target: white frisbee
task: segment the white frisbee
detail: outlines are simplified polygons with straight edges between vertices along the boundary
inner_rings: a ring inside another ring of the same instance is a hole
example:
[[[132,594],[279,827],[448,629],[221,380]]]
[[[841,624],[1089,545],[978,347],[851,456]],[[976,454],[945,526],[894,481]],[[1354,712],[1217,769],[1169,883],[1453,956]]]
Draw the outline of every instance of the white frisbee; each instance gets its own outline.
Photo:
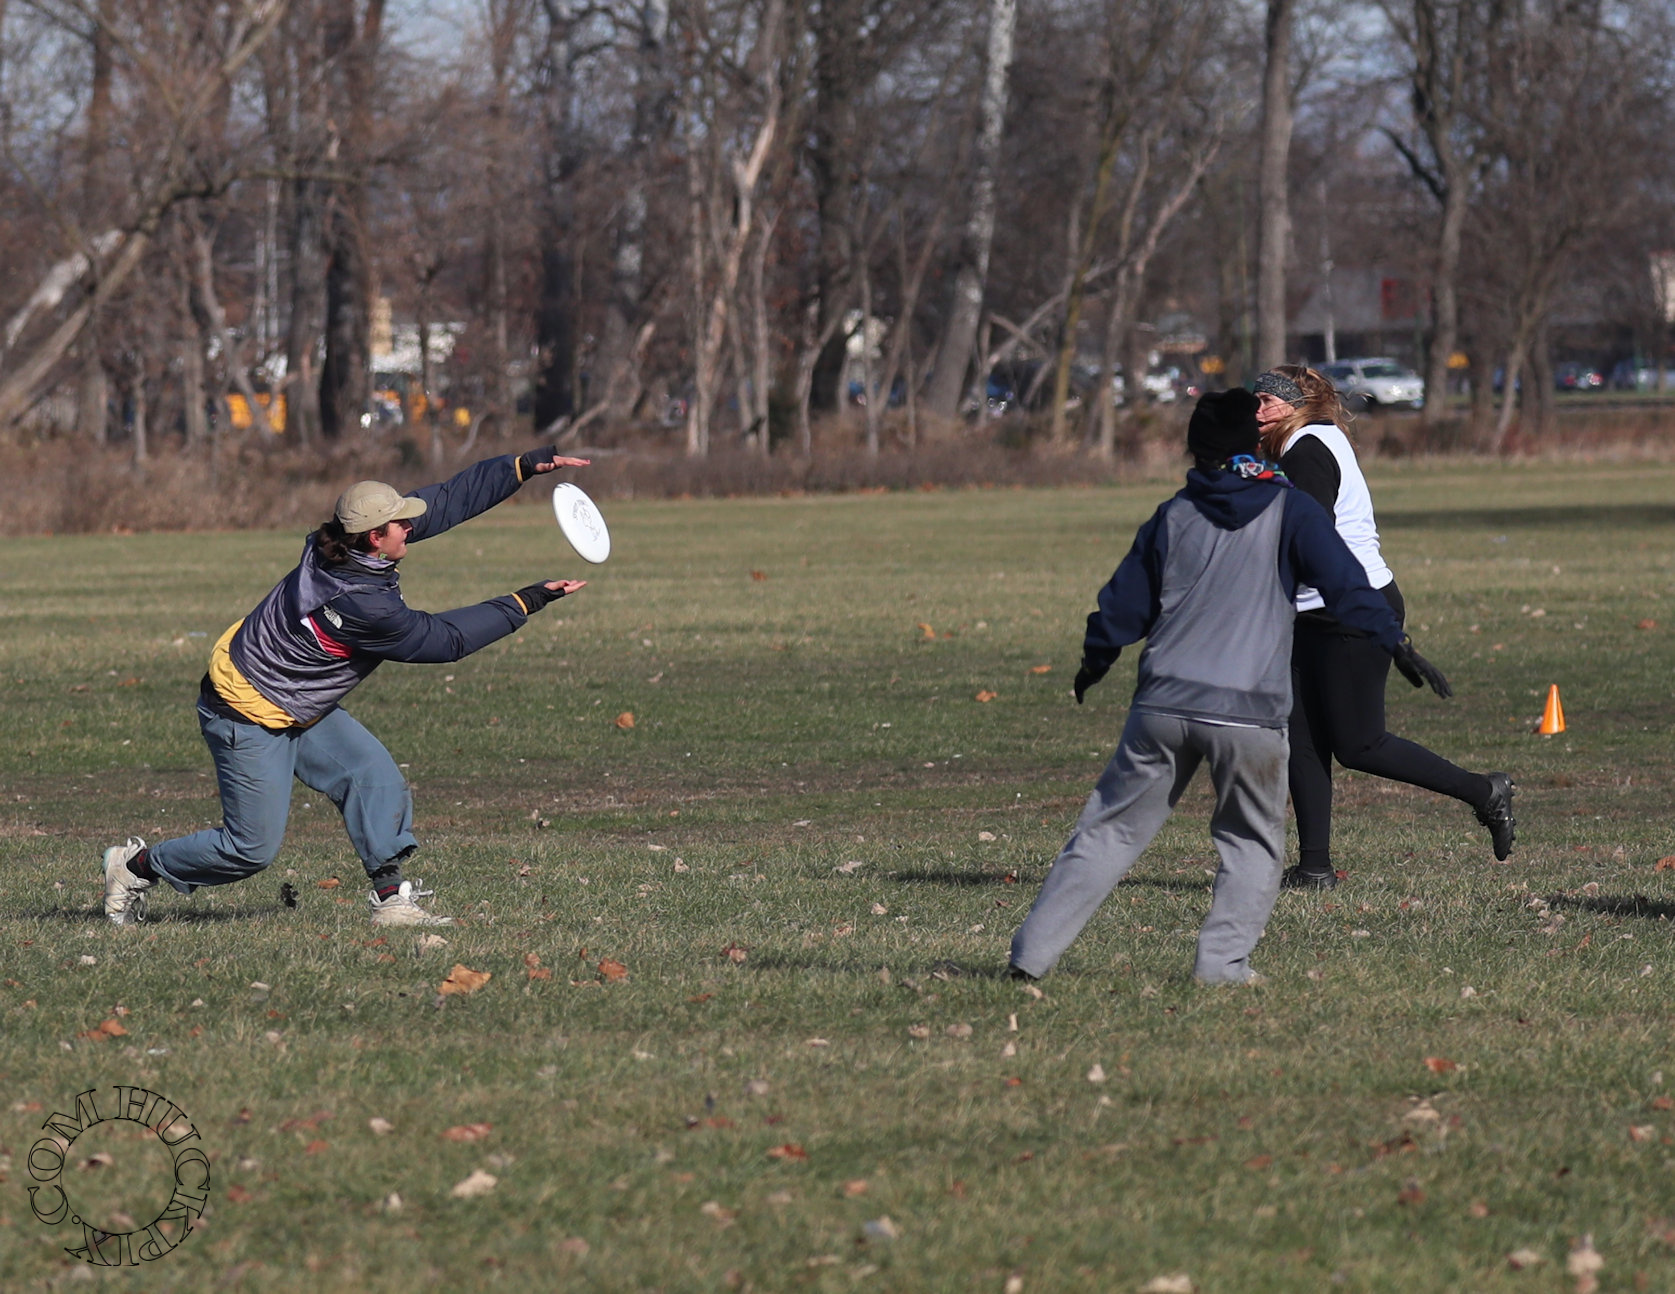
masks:
[[[552,503],[556,519],[566,539],[585,561],[596,564],[605,562],[611,550],[610,536],[605,520],[589,496],[577,486],[568,482],[558,484],[553,490]]]

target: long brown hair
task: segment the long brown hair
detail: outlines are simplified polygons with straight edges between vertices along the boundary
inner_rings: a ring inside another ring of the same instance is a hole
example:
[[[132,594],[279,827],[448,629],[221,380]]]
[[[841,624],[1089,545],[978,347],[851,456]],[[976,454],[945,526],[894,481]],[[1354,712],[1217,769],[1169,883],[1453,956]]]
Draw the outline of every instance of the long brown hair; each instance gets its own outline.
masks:
[[[327,565],[340,565],[347,561],[352,553],[365,553],[371,551],[369,537],[372,532],[349,533],[334,516],[322,524],[315,533],[315,543],[321,561]]]
[[[1304,400],[1283,420],[1262,429],[1263,453],[1276,460],[1289,437],[1302,427],[1313,424],[1331,423],[1348,434],[1350,417],[1337,390],[1331,381],[1318,371],[1302,364],[1280,364],[1269,370],[1297,384],[1304,394]]]

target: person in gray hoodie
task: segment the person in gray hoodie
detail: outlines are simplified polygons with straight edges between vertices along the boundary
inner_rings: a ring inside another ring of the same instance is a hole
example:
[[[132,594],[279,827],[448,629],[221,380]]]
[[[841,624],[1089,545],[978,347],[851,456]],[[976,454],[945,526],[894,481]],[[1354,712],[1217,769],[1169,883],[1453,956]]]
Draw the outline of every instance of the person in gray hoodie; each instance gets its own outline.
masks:
[[[403,863],[414,851],[411,791],[390,752],[339,704],[385,660],[437,664],[458,660],[521,628],[534,611],[583,587],[585,581],[544,581],[479,604],[433,615],[407,607],[400,592],[399,565],[411,544],[433,537],[510,498],[529,478],[589,460],[561,457],[549,446],[525,454],[487,458],[444,482],[404,496],[384,482],[362,481],[340,495],[331,518],[307,537],[299,564],[245,617],[228,628],[215,645],[198,693],[198,718],[217,773],[223,826],[151,845],[138,836],[104,851],[104,913],[117,926],[144,920],[149,890],[160,880],[182,893],[241,880],[270,866],[284,839],[293,778],[329,797],[339,810],[372,886],[368,900],[374,925],[451,925],[418,902],[429,894],[403,876]]]
[[[1210,830],[1220,858],[1210,909],[1199,934],[1194,976],[1206,983],[1242,983],[1257,978],[1249,962],[1279,892],[1283,859],[1294,596],[1300,581],[1317,588],[1334,616],[1378,642],[1412,684],[1446,691],[1448,681],[1415,649],[1318,502],[1290,484],[1275,465],[1261,459],[1256,395],[1237,388],[1203,396],[1191,416],[1186,445],[1196,462],[1183,487],[1145,523],[1090,614],[1074,694],[1078,704],[1116,661],[1123,647],[1146,638],[1130,710],[1119,744],[1011,945],[1009,975],[1034,980],[1050,971],[1157,833],[1200,765],[1208,763],[1216,799]]]

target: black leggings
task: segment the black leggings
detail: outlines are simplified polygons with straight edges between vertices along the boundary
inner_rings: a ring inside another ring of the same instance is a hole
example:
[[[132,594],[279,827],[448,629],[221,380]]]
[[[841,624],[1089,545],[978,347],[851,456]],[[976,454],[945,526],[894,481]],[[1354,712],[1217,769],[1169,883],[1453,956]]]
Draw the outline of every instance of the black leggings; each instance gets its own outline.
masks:
[[[1289,788],[1298,825],[1301,862],[1305,869],[1322,872],[1330,867],[1333,758],[1344,767],[1427,789],[1478,806],[1487,799],[1491,789],[1486,778],[1457,766],[1416,743],[1391,735],[1385,728],[1385,684],[1392,662],[1390,654],[1371,639],[1298,619],[1291,662],[1294,705],[1290,720]],[[1405,605],[1393,581],[1381,591],[1400,620],[1405,620]]]

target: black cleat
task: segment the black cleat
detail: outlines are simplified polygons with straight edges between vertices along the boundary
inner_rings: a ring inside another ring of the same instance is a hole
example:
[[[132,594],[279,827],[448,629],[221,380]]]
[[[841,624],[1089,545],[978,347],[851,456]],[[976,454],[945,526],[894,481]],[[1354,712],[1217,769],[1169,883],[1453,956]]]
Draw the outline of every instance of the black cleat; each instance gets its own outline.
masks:
[[[1285,889],[1297,889],[1322,891],[1334,889],[1339,882],[1335,869],[1322,872],[1305,870],[1300,864],[1284,870],[1280,886]]]
[[[1491,787],[1490,795],[1486,803],[1476,809],[1476,819],[1490,831],[1494,855],[1497,861],[1505,861],[1512,850],[1515,839],[1515,821],[1512,808],[1515,785],[1510,775],[1504,772],[1492,772],[1486,775]]]

